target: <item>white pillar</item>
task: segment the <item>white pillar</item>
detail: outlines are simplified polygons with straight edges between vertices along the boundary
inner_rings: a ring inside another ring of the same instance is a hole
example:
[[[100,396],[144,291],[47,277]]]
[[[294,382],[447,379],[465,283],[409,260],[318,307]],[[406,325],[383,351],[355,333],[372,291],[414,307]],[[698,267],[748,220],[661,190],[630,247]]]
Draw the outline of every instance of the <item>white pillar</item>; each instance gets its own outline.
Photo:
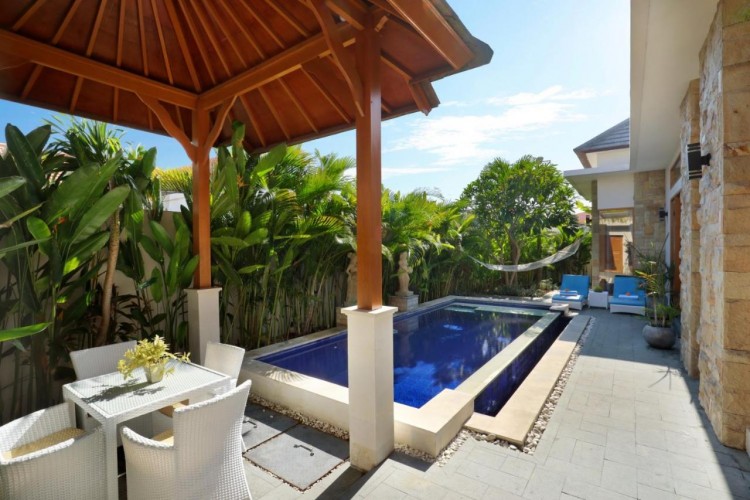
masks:
[[[188,303],[189,345],[192,361],[203,364],[205,360],[206,345],[210,341],[220,342],[220,309],[219,294],[222,288],[206,288],[202,289],[186,289]]]
[[[353,306],[342,309],[348,320],[348,364],[349,412],[350,462],[353,467],[366,471],[371,469],[387,458],[394,449],[394,403],[393,380],[393,315],[397,308],[385,306],[374,310],[363,310]]]

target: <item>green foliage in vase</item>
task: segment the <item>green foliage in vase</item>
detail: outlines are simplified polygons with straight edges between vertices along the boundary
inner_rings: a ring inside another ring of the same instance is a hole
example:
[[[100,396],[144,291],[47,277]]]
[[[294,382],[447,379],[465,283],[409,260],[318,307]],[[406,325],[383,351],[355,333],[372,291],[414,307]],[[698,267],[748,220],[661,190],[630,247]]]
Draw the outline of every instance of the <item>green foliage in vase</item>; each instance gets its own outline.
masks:
[[[146,339],[140,340],[134,348],[126,351],[124,355],[124,359],[119,360],[117,368],[125,380],[131,377],[134,370],[142,367],[149,368],[158,365],[165,365],[170,360],[176,360],[181,362],[185,362],[189,361],[189,354],[169,353],[169,346],[162,337],[156,335],[152,340]],[[170,367],[164,371],[164,375],[168,375],[174,372],[174,367]]]

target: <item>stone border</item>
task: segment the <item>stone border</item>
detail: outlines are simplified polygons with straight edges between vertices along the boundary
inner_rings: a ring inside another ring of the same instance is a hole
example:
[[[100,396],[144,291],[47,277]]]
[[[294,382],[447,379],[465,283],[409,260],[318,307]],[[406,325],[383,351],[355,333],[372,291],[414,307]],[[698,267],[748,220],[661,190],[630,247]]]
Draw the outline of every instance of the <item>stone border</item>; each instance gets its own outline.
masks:
[[[575,348],[591,317],[583,315],[576,315],[554,341],[546,352],[514,393],[495,416],[476,413],[463,425],[468,429],[500,438],[521,447],[553,391]]]

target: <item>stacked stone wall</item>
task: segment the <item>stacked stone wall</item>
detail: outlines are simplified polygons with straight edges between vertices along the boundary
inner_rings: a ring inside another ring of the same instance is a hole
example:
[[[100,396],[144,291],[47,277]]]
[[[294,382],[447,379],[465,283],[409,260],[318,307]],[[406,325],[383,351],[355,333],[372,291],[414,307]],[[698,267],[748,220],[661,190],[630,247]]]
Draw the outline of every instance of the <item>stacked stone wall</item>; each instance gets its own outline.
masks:
[[[666,221],[659,220],[659,210],[665,208],[665,185],[666,173],[664,169],[654,171],[636,172],[634,176],[634,184],[633,235],[633,243],[639,251],[653,254],[661,250],[664,244],[666,236]]]
[[[746,3],[733,0],[724,0],[719,6],[701,55],[700,107],[701,113],[701,144],[703,151],[712,153],[711,164],[704,169],[699,189],[701,206],[698,212],[700,235],[701,306],[698,336],[699,342],[700,400],[720,440],[728,446],[745,448],[746,428],[750,426],[750,294],[750,22],[739,14]]]
[[[700,134],[699,79],[691,82],[681,107],[683,123],[681,134],[681,154],[680,170],[682,185],[680,197],[682,207],[681,214],[680,270],[681,291],[680,298],[682,339],[681,344],[681,356],[685,367],[690,377],[697,377],[699,373],[698,366],[699,347],[698,332],[701,306],[700,243],[700,229],[697,212],[700,205],[699,181],[696,179],[690,180],[688,174],[687,145],[700,141]]]
[[[592,191],[592,200],[591,215],[592,219],[591,224],[592,239],[591,254],[591,259],[590,263],[591,269],[591,279],[592,287],[598,285],[600,278],[600,216],[598,206],[598,185],[597,181],[592,181],[591,187]]]

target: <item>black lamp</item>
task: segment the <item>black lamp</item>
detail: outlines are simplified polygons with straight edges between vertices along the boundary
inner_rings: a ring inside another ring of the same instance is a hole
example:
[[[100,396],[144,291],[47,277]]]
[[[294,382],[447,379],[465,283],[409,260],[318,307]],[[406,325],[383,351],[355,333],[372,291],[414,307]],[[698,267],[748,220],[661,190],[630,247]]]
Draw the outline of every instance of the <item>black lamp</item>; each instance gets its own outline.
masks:
[[[701,150],[700,143],[687,144],[688,174],[688,179],[699,179],[702,175],[702,165],[710,165],[711,154],[701,155]]]
[[[668,212],[662,207],[660,207],[659,210],[658,214],[659,218],[660,221],[664,221],[668,215]]]

